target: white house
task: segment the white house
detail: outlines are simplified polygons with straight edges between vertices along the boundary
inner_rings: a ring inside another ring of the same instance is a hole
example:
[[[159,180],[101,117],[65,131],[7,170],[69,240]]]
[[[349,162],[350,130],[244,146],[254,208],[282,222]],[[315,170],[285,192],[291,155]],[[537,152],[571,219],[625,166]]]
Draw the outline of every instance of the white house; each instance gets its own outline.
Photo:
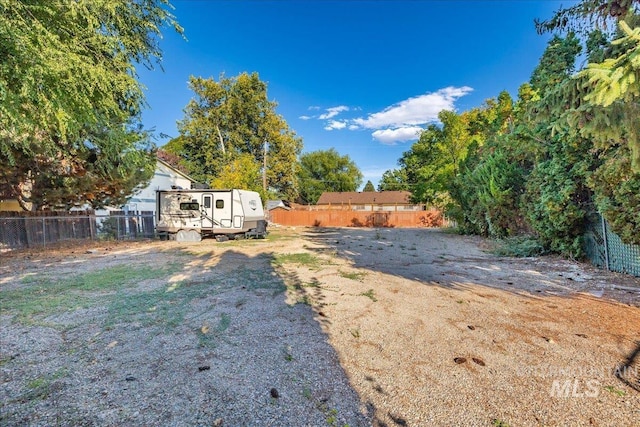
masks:
[[[147,186],[136,193],[130,198],[127,204],[122,207],[123,210],[136,211],[140,212],[155,211],[156,207],[156,190],[162,190],[176,188],[190,189],[196,181],[184,173],[178,170],[162,160],[158,158],[154,175]]]

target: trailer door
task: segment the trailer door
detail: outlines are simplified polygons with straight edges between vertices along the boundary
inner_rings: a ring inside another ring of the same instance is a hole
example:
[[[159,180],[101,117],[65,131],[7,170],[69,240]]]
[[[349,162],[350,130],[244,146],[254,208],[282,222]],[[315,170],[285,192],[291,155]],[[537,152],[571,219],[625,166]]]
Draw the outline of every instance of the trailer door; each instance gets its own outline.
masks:
[[[213,228],[213,196],[210,194],[203,194],[202,197],[201,203],[202,223],[201,227],[204,229]]]
[[[213,193],[214,198],[213,215],[214,224],[218,227],[223,228],[232,228],[232,192],[219,192]]]

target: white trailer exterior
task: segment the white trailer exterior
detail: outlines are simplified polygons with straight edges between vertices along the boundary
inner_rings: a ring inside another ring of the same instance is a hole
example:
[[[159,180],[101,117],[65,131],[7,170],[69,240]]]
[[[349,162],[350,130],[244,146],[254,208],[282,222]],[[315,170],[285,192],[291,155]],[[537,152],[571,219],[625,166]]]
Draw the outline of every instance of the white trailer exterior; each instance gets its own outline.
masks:
[[[161,239],[175,239],[181,241],[197,241],[206,236],[227,236],[232,238],[243,237],[265,237],[267,224],[260,196],[257,192],[237,189],[172,189],[170,190],[157,190],[156,195],[156,230]]]

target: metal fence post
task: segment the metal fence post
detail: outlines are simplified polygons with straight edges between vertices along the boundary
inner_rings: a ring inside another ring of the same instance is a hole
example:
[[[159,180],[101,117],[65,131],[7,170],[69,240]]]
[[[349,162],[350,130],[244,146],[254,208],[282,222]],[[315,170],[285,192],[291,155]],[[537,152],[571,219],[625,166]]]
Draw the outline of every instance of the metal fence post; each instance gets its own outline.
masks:
[[[601,215],[600,214],[602,227],[604,244],[605,258],[605,262],[606,268],[609,272],[610,270],[610,264],[608,246],[607,230],[606,225],[606,221],[603,215]]]

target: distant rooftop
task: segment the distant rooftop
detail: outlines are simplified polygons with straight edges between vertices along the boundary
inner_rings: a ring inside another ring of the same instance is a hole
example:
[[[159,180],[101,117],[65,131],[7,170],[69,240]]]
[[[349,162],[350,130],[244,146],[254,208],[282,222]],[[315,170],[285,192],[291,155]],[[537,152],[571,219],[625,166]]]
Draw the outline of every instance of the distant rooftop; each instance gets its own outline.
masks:
[[[361,205],[365,204],[406,205],[411,204],[410,199],[411,193],[407,191],[384,191],[380,192],[324,192],[320,197],[316,204],[318,205],[339,204],[352,204]]]

